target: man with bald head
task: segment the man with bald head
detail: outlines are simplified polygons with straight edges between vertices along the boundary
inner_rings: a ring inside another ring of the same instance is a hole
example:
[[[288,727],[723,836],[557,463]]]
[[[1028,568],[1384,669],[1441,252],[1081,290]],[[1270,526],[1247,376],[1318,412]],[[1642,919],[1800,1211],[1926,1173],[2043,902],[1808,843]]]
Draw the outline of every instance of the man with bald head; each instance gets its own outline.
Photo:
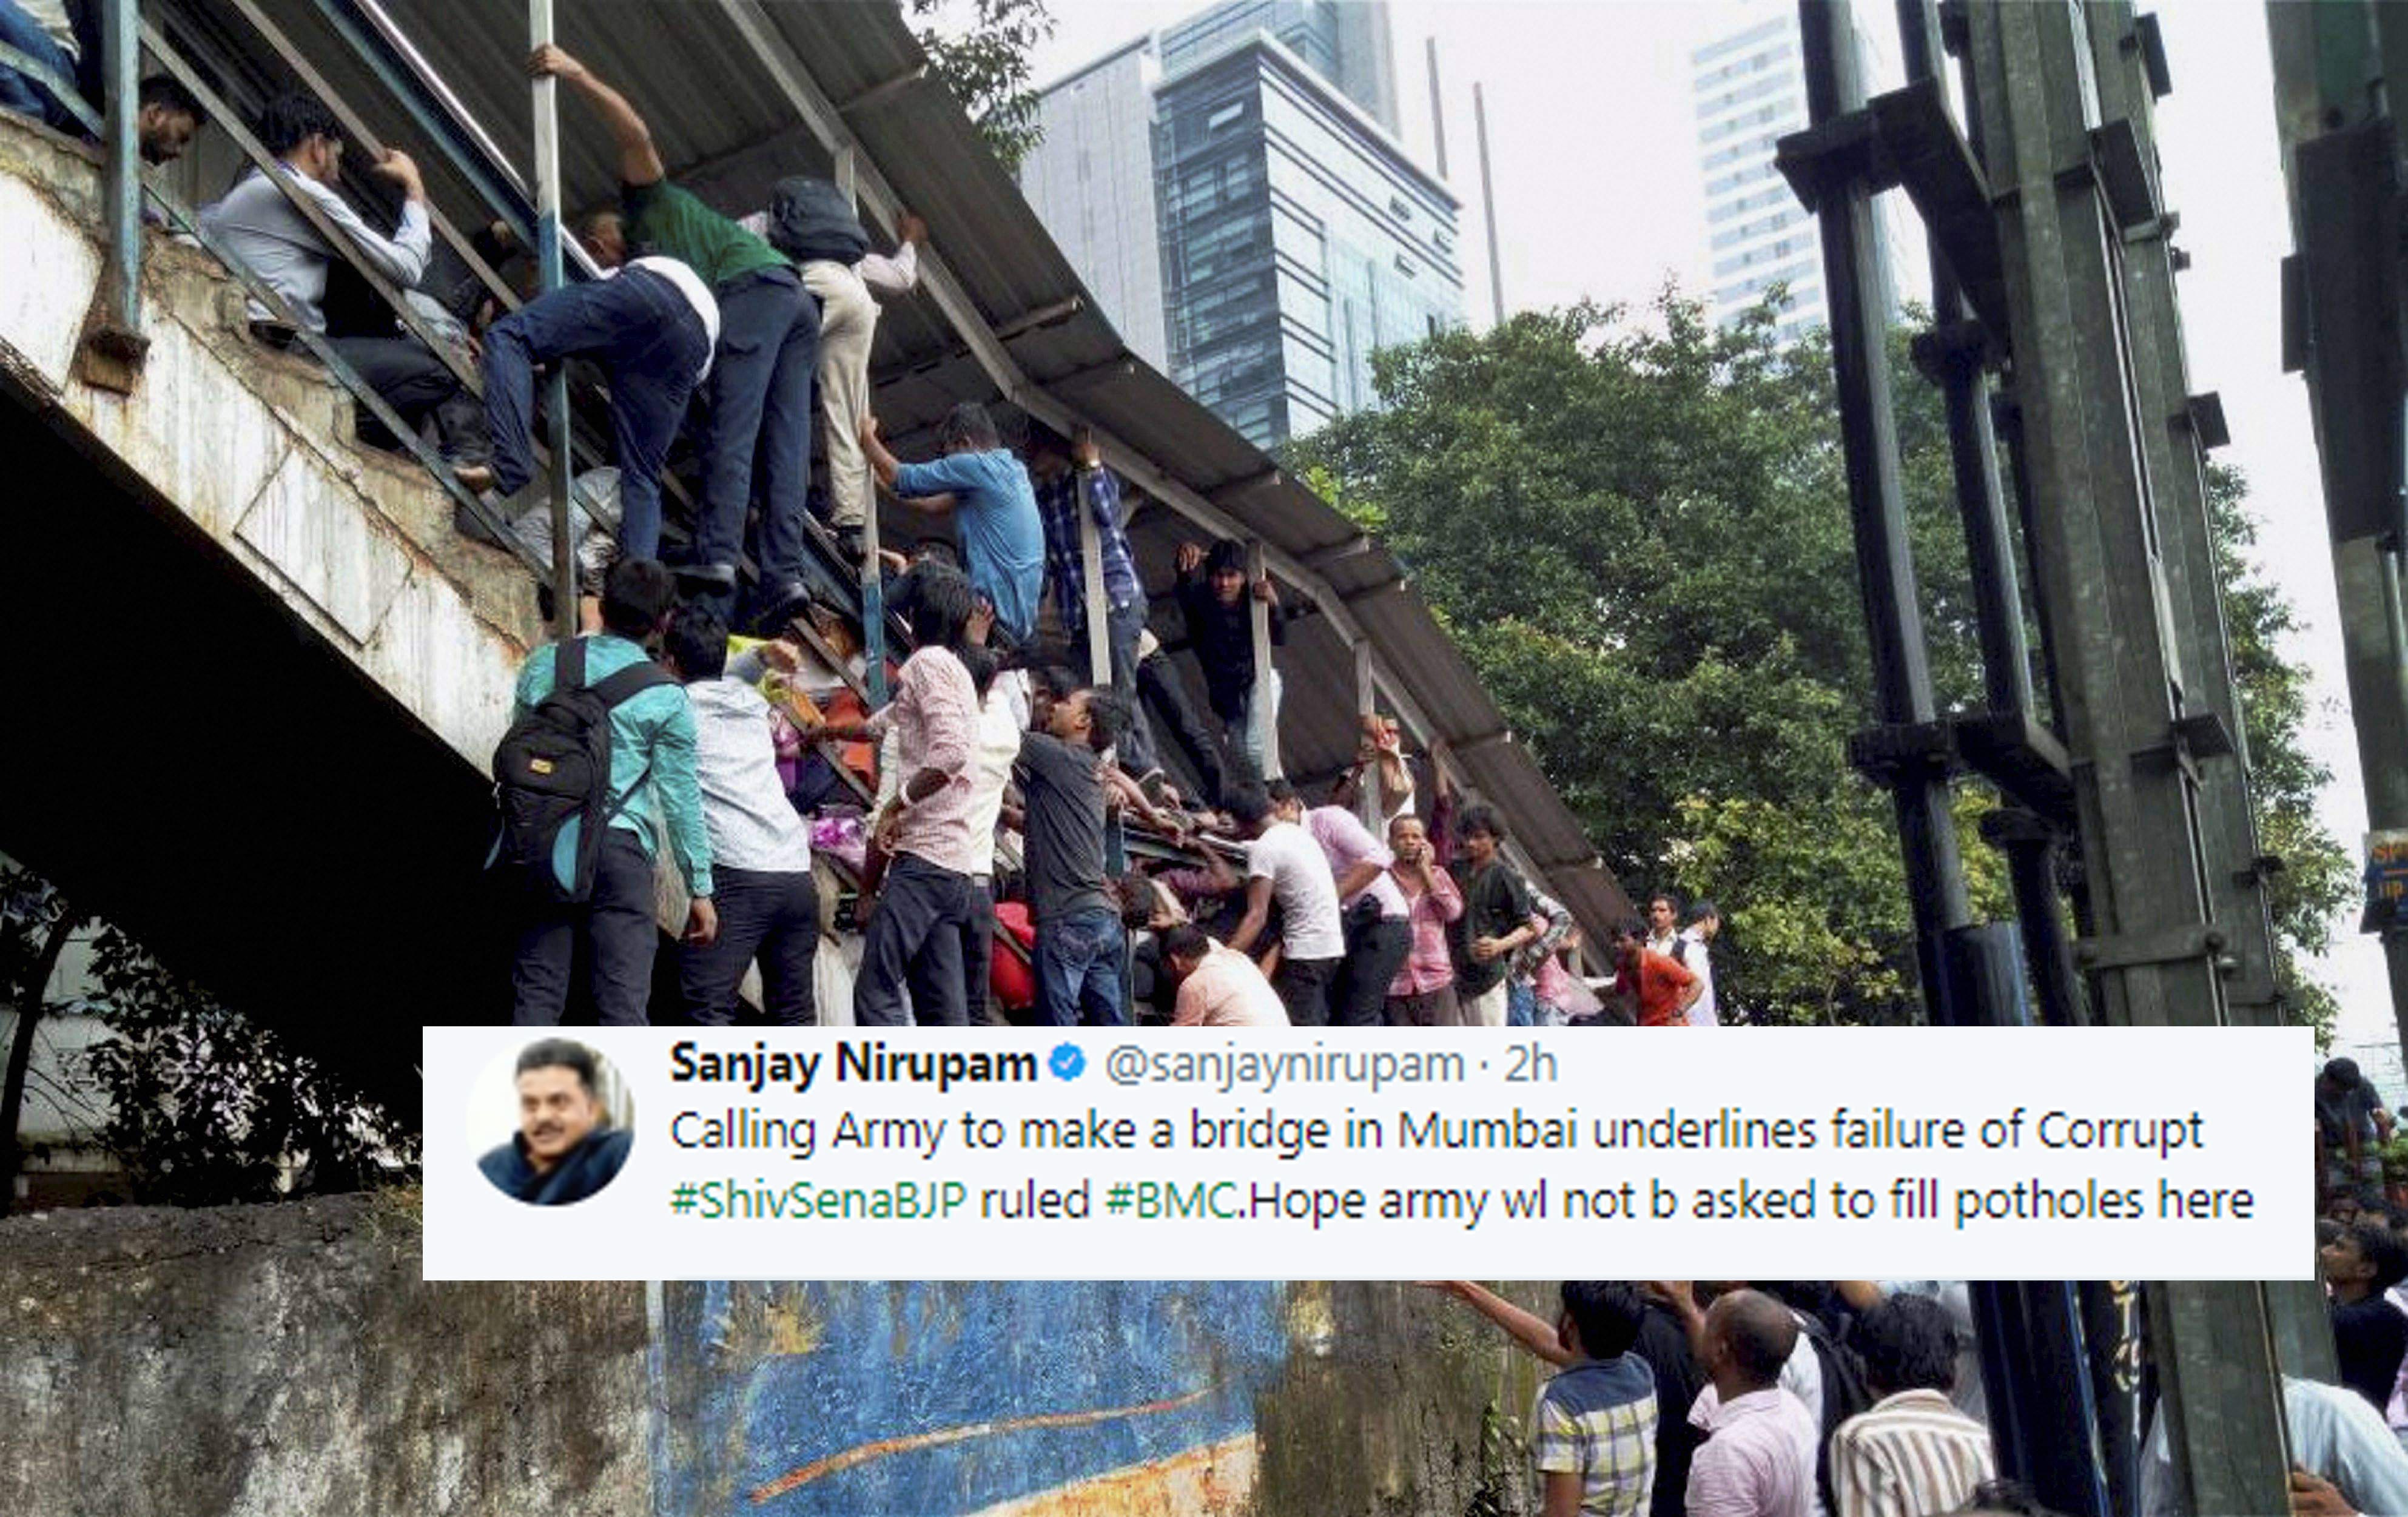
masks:
[[[1687,1517],[1808,1517],[1813,1509],[1818,1430],[1803,1401],[1779,1383],[1783,1368],[1797,1347],[1799,1330],[1788,1308],[1766,1294],[1742,1288],[1720,1295],[1704,1315],[1698,1334],[1698,1357],[1718,1395],[1700,1398],[1690,1417],[1708,1437],[1692,1460],[1684,1500]]]

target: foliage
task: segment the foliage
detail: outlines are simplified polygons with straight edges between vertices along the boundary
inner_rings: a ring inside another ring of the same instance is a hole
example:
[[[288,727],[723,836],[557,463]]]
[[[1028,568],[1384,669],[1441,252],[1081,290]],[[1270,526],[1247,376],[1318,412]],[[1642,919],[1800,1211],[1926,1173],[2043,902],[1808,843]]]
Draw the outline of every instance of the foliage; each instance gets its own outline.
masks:
[[[1713,896],[1723,909],[1717,995],[1727,1014],[1760,1022],[1879,1023],[1915,1016],[1913,924],[1889,797],[1847,767],[1846,738],[1871,719],[1873,697],[1827,337],[1776,347],[1769,305],[1736,327],[1716,329],[1700,306],[1668,289],[1638,324],[1619,307],[1522,313],[1484,335],[1457,330],[1374,358],[1383,410],[1354,414],[1292,446],[1291,465],[1354,519],[1383,535],[1617,875],[1631,891]],[[2238,481],[2227,480],[2227,571],[2269,846],[2294,859],[2275,905],[2290,956],[2320,950],[2336,883],[2312,809],[2322,776],[2298,751],[2301,672],[2272,651],[2290,612],[2245,566]],[[1904,503],[1938,709],[1970,707],[1983,699],[1972,597],[1939,394],[1910,369],[1901,337],[1890,356]],[[2012,915],[2002,860],[1977,834],[1990,794],[1969,783],[1955,797],[1958,849],[1976,919]]]
[[[358,1189],[415,1166],[420,1140],[412,1127],[356,1095],[329,1071],[160,965],[118,928],[106,927],[94,944],[93,973],[98,987],[84,1006],[112,1031],[86,1053],[86,1075],[109,1102],[110,1115],[96,1138],[126,1169],[136,1201],[187,1206],[274,1200],[286,1194]]]
[[[2336,915],[2355,898],[2358,880],[2351,853],[2316,816],[2316,797],[2331,779],[2330,770],[2306,752],[2300,737],[2309,712],[2309,667],[2285,658],[2279,645],[2300,626],[2295,611],[2248,557],[2258,526],[2244,508],[2247,482],[2238,470],[2211,465],[2206,492],[2234,675],[2243,708],[2260,852],[2281,857],[2285,866],[2268,880],[2268,896],[2281,956],[2277,970],[2296,1019],[2316,1028],[2320,1045],[2329,1041],[2338,1005],[2329,988],[2305,974],[2300,961],[2327,951]]]
[[[933,23],[919,25],[916,35],[936,76],[945,83],[977,125],[1009,173],[1043,137],[1038,119],[1039,96],[1031,85],[1029,52],[1053,35],[1055,23],[1044,0],[969,0],[970,14],[957,22],[948,12],[956,11],[961,0],[910,0],[909,14],[916,21],[937,17]]]

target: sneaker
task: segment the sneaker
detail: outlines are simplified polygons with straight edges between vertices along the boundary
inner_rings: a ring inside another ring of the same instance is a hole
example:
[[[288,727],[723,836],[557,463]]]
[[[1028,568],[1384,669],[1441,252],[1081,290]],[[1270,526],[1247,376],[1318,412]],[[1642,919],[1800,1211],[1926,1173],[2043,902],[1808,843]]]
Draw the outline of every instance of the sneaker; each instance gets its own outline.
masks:
[[[808,588],[798,581],[790,581],[772,590],[765,590],[756,601],[757,609],[752,620],[755,629],[760,635],[773,637],[783,634],[791,622],[803,614],[812,601]]]

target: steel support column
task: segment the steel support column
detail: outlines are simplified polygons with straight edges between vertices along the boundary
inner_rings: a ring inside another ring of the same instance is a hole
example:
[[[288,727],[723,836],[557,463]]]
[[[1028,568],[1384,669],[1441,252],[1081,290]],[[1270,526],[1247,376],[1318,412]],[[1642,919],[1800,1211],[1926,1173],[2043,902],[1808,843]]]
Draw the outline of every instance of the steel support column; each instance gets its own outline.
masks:
[[[1816,203],[1858,577],[1872,657],[1876,721],[1890,727],[1931,723],[1935,712],[1901,492],[1887,363],[1886,278],[1870,193],[1853,177],[1834,176],[1821,187]],[[1922,766],[1905,766],[1888,774],[1915,927],[1919,980],[1930,1023],[1950,1025],[1971,1020],[1953,1000],[1944,948],[1945,934],[1967,923],[1969,916],[1945,774]],[[1801,0],[1799,12],[1811,123],[1818,129],[1862,107],[1864,97],[1847,0]]]
[[[104,146],[108,250],[102,277],[98,318],[87,336],[108,359],[137,371],[148,343],[140,332],[139,291],[143,237],[141,158],[138,136],[139,22],[137,0],[105,0],[101,12],[106,88]]]
[[[547,429],[554,466],[550,472],[549,504],[555,636],[564,643],[577,637],[580,627],[578,585],[578,539],[573,532],[570,501],[573,471],[566,363],[557,362],[545,387]],[[536,248],[541,290],[548,294],[562,289],[565,277],[562,237],[557,79],[548,75],[531,80],[534,170],[537,188]],[[552,42],[552,0],[529,0],[530,51]]]
[[[2086,942],[2103,1019],[2128,1024],[2218,1023],[2228,1020],[2198,788],[2207,748],[2184,693],[2193,688],[2167,565],[2162,522],[2131,326],[2170,322],[2172,306],[2135,311],[2126,294],[2123,228],[2101,155],[2116,136],[2102,123],[2090,26],[2109,21],[2085,7],[2004,3],[1970,7],[1966,55],[2004,273],[2034,582],[2048,631],[2076,795],[2092,937]],[[2271,1303],[2258,1283],[2155,1283],[2148,1288],[2149,1334],[2174,1462],[2190,1510],[2205,1513],[2278,1511],[2286,1508],[2286,1439]],[[2157,330],[2143,351],[2179,339],[2172,330]]]
[[[2362,126],[2386,104],[2393,117],[2392,141],[2401,139],[2400,112],[2408,108],[2408,78],[2394,78],[2390,64],[2408,53],[2408,22],[2392,5],[2270,6],[2267,10],[2272,58],[2276,122],[2289,196],[2295,246],[2308,265],[2337,251],[2314,244],[2302,209],[2300,150],[2323,135]],[[2408,829],[2408,632],[2397,608],[2400,541],[2343,530],[2338,502],[2327,499],[2335,532],[2330,544],[2346,680],[2361,768],[2370,829]],[[2358,375],[2327,373],[2312,316],[2306,368],[2320,451],[2333,452],[2338,408],[2351,401],[2365,408],[2401,406],[2399,395],[2349,394]],[[2403,1049],[2408,1049],[2408,925],[2384,934],[2395,1022]],[[2339,319],[2380,331],[2387,320],[2396,330],[2401,311],[2340,311]],[[2394,508],[2395,531],[2408,525],[2408,508]]]

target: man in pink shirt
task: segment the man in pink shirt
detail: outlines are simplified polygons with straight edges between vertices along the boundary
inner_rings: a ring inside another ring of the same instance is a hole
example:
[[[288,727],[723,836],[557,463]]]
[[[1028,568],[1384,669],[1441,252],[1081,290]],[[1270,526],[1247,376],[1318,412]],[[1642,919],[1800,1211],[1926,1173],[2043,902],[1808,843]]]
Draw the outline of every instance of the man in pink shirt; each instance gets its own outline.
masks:
[[[1178,987],[1172,1025],[1235,1026],[1290,1026],[1284,1007],[1271,984],[1251,959],[1213,940],[1191,923],[1181,923],[1165,931],[1159,947],[1164,972]]]
[[[1463,1024],[1454,987],[1455,974],[1447,937],[1448,927],[1464,910],[1460,892],[1450,871],[1439,866],[1422,820],[1409,813],[1395,817],[1388,829],[1392,862],[1389,874],[1406,901],[1410,940],[1407,957],[1388,987],[1384,1013],[1389,1025],[1451,1026]]]
[[[1327,805],[1305,812],[1305,825],[1328,860],[1340,901],[1346,952],[1329,996],[1330,1021],[1333,1025],[1380,1026],[1389,986],[1405,965],[1412,941],[1408,903],[1390,871],[1394,856],[1352,812],[1340,806]],[[1285,781],[1274,781],[1274,799]]]
[[[1711,1378],[1718,1397],[1699,1397],[1690,1418],[1708,1437],[1692,1460],[1685,1494],[1685,1517],[1809,1517],[1813,1509],[1815,1463],[1820,1432],[1802,1400],[1778,1383],[1781,1372],[1796,1347],[1799,1330],[1791,1312],[1770,1295],[1742,1289],[1718,1296],[1695,1333],[1699,1364]]]
[[[974,606],[970,583],[955,571],[927,572],[910,610],[915,651],[901,667],[891,703],[862,723],[825,725],[804,734],[808,740],[882,738],[891,727],[897,736],[902,785],[874,824],[875,838],[893,861],[885,872],[878,904],[867,928],[854,997],[855,1022],[862,1025],[901,1025],[906,1020],[904,991],[908,981],[910,1012],[920,1023],[964,1024],[968,1020],[961,943],[972,890],[971,763],[980,705],[971,675],[952,649],[959,645]]]

